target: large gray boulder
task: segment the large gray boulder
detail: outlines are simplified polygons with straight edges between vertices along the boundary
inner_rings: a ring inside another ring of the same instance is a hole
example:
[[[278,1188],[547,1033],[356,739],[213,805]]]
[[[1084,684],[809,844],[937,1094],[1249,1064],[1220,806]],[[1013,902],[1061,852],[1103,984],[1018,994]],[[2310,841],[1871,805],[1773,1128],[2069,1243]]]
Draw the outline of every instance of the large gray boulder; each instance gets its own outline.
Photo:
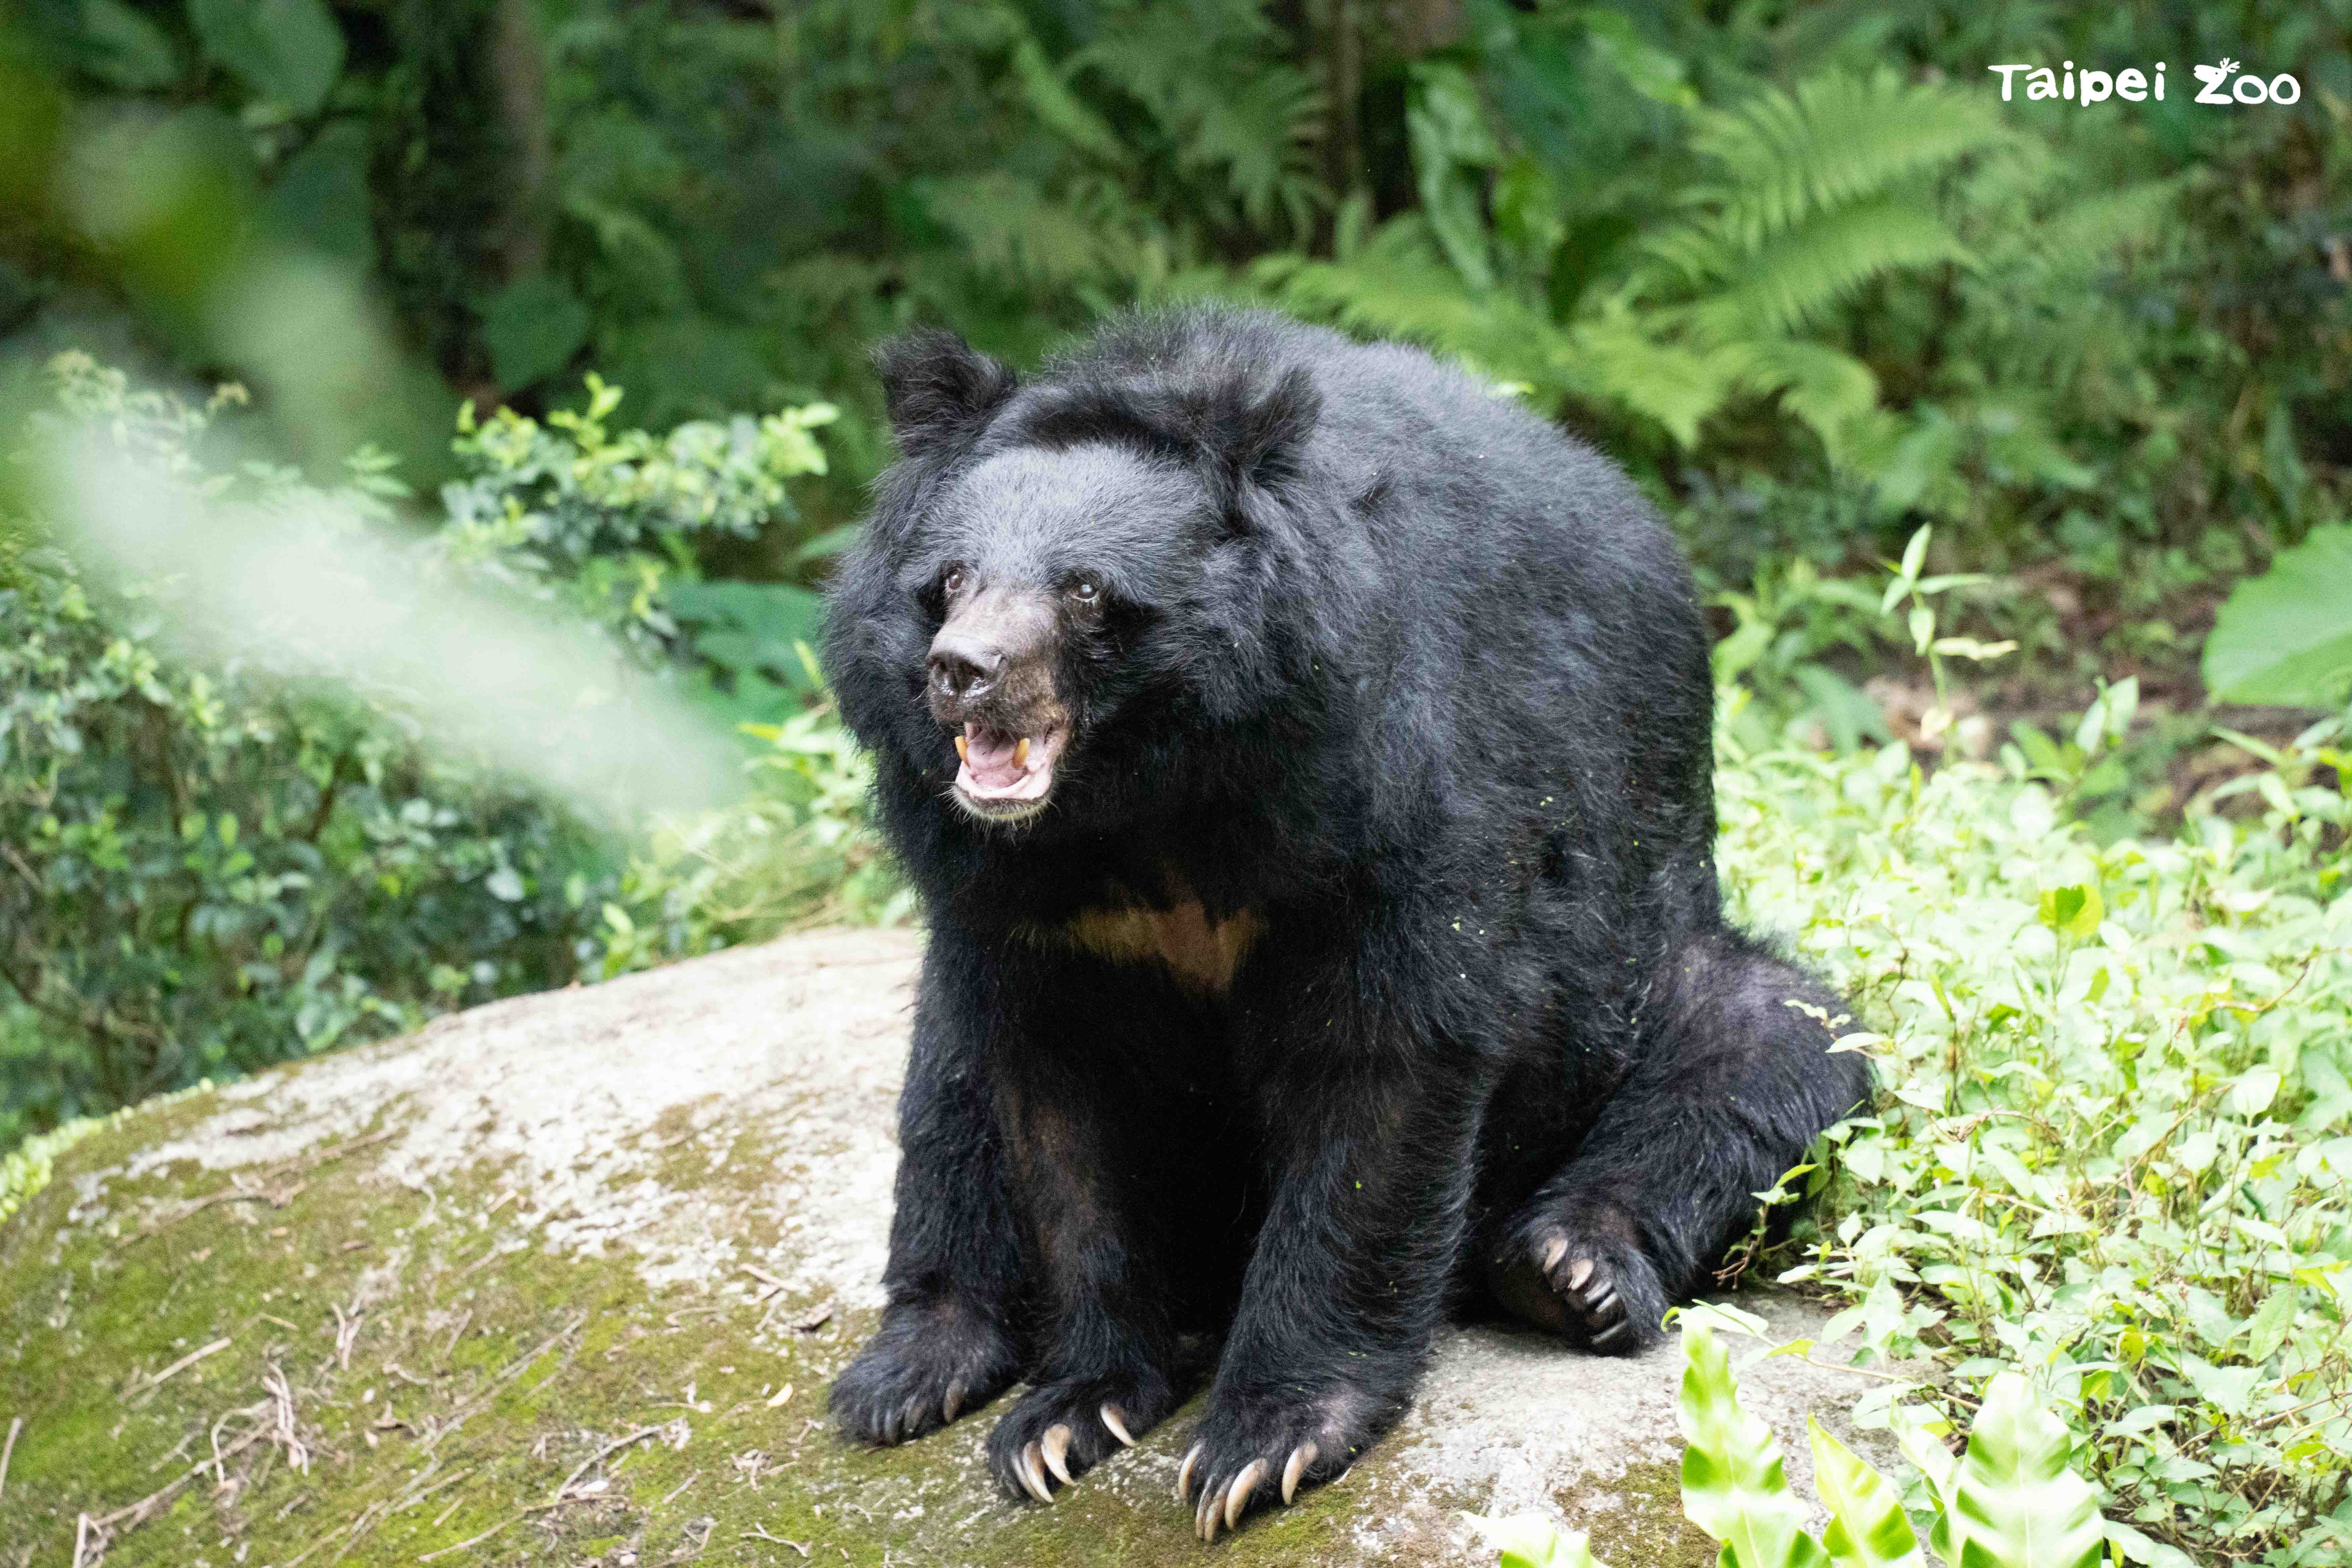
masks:
[[[1344,1479],[1204,1548],[1170,1496],[1189,1410],[1044,1508],[999,1499],[981,1458],[990,1411],[909,1447],[872,1454],[837,1443],[823,1417],[824,1387],[875,1321],[896,1157],[892,1131],[919,937],[899,931],[820,931],[590,987],[508,1001],[447,1018],[412,1037],[326,1057],[133,1113],[61,1156],[54,1181],[0,1231],[0,1424],[21,1418],[0,1490],[0,1564],[593,1563],[1491,1563],[1459,1512],[1538,1510],[1581,1524],[1614,1568],[1714,1561],[1715,1549],[1679,1516],[1673,1347],[1631,1362],[1583,1356],[1536,1334],[1482,1327],[1447,1331],[1412,1414]],[[1835,1416],[1860,1392],[1856,1377],[1784,1355],[1744,1374],[1748,1401],[1781,1432],[1794,1479],[1805,1486],[1804,1413]],[[1818,1308],[1774,1295],[1743,1300],[1785,1338],[1820,1333]]]

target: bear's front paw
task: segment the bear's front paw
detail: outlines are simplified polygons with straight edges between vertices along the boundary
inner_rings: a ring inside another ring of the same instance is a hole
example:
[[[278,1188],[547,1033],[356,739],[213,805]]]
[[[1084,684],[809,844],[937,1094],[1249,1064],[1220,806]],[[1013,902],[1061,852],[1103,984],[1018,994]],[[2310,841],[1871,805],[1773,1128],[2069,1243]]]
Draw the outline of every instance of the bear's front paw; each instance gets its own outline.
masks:
[[[1656,1268],[1640,1246],[1619,1234],[1630,1226],[1547,1220],[1524,1227],[1507,1253],[1490,1271],[1491,1287],[1503,1304],[1521,1317],[1599,1353],[1633,1353],[1660,1340],[1668,1299]]]
[[[1040,1385],[1020,1398],[992,1429],[988,1443],[990,1465],[999,1485],[1008,1496],[1052,1502],[1056,1486],[1067,1484],[1120,1447],[1129,1446],[1166,1417],[1177,1402],[1166,1379],[1149,1374],[1055,1381]]]
[[[830,1412],[845,1436],[885,1447],[921,1436],[986,1403],[1013,1382],[1020,1368],[1011,1340],[985,1315],[954,1303],[889,1307],[872,1342],[834,1383],[829,1398]]]
[[[1195,1528],[1203,1542],[1213,1541],[1220,1528],[1234,1530],[1251,1507],[1291,1502],[1301,1485],[1323,1482],[1343,1473],[1372,1438],[1378,1402],[1354,1390],[1343,1390],[1317,1396],[1293,1387],[1258,1394],[1217,1391],[1180,1468],[1175,1492],[1177,1501],[1195,1506]]]

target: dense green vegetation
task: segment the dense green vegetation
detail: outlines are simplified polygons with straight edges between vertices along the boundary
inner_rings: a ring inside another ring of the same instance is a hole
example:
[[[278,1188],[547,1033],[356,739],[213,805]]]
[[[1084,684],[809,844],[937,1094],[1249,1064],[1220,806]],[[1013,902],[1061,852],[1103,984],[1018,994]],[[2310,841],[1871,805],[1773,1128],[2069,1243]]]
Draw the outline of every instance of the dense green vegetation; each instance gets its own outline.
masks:
[[[1914,1435],[1910,1500],[1927,1538],[1943,1479],[1917,1435],[1967,1431],[1997,1373],[2022,1376],[2069,1436],[2027,1435],[2096,1487],[2113,1551],[2134,1562],[2352,1563],[2352,850],[2343,777],[2352,658],[2352,5],[1732,5],[1678,10],[1484,0],[813,0],[797,5],[606,0],[34,0],[0,23],[0,1145],[163,1090],[401,1028],[467,1002],[614,973],[810,921],[908,912],[864,831],[863,763],[829,717],[807,641],[819,584],[887,450],[863,353],[892,327],[939,321],[1020,360],[1114,308],[1219,293],[1433,346],[1618,454],[1674,519],[1719,614],[1724,860],[1744,912],[1840,975],[1889,1092],[1784,1185],[1816,1196],[1813,1217],[1739,1261],[1843,1296],[1874,1365],[1918,1357],[1920,1385],[1864,1399],[1859,1418]],[[579,687],[635,686],[734,736],[741,796],[630,814],[564,785],[562,718],[528,759],[458,730],[379,667],[344,668],[270,634],[194,638],[188,583],[97,560],[39,475],[63,419],[196,509],[238,508],[588,638]],[[1991,62],[2171,68],[2166,101],[2001,100]],[[2294,106],[2198,106],[2190,66],[2230,58],[2300,82]],[[47,1142],[0,1173],[0,1195],[37,1179]]]

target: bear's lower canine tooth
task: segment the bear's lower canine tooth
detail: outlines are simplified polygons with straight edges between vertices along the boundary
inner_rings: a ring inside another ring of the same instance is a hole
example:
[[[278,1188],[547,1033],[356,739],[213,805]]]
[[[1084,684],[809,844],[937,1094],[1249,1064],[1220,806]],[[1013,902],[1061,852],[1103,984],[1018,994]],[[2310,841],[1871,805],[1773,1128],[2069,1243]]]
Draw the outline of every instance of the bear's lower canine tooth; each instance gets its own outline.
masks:
[[[1030,740],[1024,736],[1019,740],[1014,750],[1015,766],[1025,769],[1030,751]]]

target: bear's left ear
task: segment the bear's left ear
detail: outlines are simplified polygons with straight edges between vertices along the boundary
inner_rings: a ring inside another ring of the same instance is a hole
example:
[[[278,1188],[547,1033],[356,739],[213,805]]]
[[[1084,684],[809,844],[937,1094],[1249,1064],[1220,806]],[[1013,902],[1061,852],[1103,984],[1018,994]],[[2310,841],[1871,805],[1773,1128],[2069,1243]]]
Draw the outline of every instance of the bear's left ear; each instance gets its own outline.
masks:
[[[881,380],[893,434],[903,455],[917,456],[954,447],[980,430],[1017,387],[1018,378],[1008,366],[971,348],[961,337],[945,330],[924,328],[891,339],[875,351],[874,363]]]
[[[1274,485],[1296,473],[1300,456],[1320,416],[1321,398],[1307,368],[1298,365],[1285,373],[1264,395],[1256,395],[1254,384],[1235,383],[1219,403],[1204,443],[1232,484]]]

